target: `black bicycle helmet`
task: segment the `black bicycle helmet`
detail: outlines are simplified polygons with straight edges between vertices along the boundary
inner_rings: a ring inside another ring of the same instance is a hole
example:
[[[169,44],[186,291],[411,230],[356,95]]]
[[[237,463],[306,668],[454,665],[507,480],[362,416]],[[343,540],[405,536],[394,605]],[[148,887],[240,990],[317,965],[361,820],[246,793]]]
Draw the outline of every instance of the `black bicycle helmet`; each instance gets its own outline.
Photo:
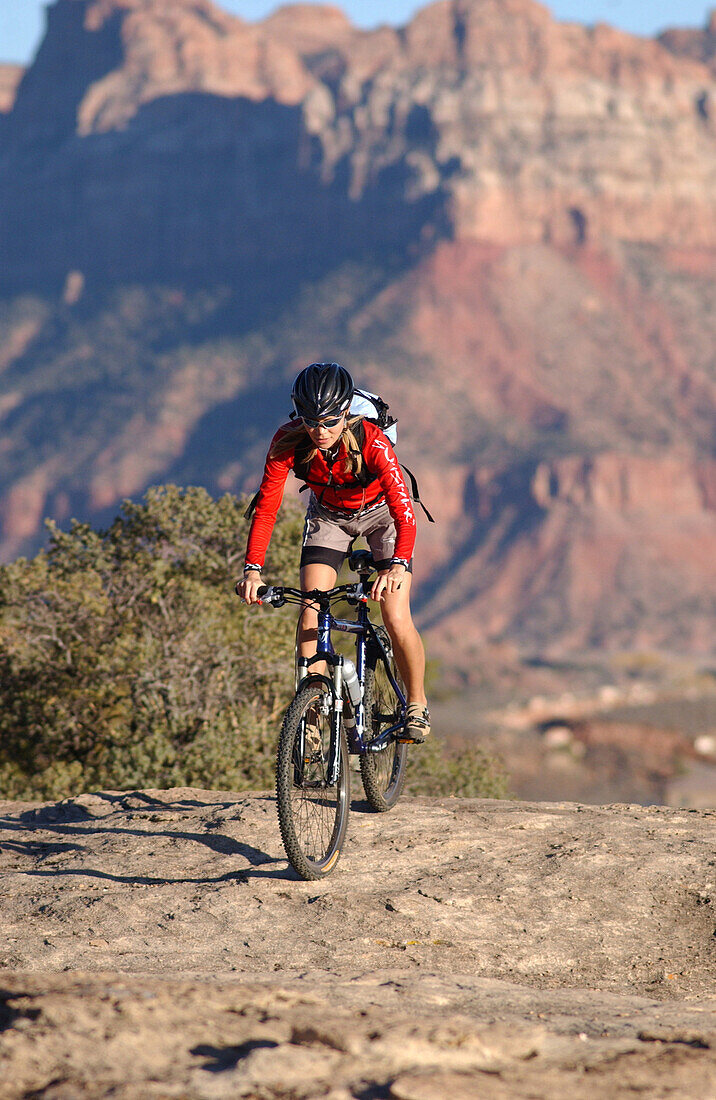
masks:
[[[351,376],[347,370],[338,364],[332,363],[313,363],[300,372],[294,381],[291,396],[296,416],[317,419],[342,413],[349,408],[354,392],[354,384]]]

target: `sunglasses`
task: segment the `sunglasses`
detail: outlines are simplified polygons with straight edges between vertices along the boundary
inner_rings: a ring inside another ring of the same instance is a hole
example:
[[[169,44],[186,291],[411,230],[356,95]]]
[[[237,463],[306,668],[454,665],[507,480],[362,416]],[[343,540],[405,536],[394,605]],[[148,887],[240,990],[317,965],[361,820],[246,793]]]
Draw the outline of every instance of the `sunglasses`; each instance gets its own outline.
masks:
[[[338,416],[319,420],[310,419],[304,416],[302,419],[304,426],[310,429],[317,429],[321,427],[330,429],[338,425],[344,418],[345,414],[343,413]]]

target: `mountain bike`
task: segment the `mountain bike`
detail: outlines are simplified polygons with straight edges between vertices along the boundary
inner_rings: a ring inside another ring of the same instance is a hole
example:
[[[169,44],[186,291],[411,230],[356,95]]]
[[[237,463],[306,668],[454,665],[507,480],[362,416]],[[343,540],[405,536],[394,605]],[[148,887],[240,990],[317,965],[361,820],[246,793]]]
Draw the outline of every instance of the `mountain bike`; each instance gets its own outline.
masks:
[[[290,863],[301,877],[308,880],[322,878],[335,868],[343,846],[350,808],[350,755],[357,755],[366,799],[373,809],[382,813],[393,808],[404,787],[408,745],[395,738],[404,725],[406,705],[405,689],[393,657],[391,641],[384,627],[371,623],[368,607],[371,574],[377,570],[369,552],[364,550],[351,553],[348,566],[360,575],[358,581],[325,591],[263,586],[257,593],[262,604],[277,607],[289,603],[318,608],[318,650],[312,658],[297,660],[297,690],[284,718],[278,744],[276,774],[277,809],[282,840]],[[333,630],[355,636],[355,661],[336,653],[332,641]],[[355,619],[335,618],[331,607],[342,599],[357,609]],[[326,671],[311,670],[318,664]]]

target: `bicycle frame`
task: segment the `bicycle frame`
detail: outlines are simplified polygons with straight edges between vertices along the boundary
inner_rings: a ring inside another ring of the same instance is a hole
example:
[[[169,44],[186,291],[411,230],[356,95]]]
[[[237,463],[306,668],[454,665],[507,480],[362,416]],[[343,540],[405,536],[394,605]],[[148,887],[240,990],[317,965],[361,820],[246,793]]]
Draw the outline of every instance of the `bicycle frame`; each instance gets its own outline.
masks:
[[[373,626],[369,617],[370,575],[376,567],[368,551],[355,551],[348,562],[360,580],[328,589],[305,590],[282,586],[259,586],[256,602],[279,608],[288,603],[311,609],[318,626],[316,652],[311,658],[298,657],[296,693],[285,714],[277,747],[276,780],[277,808],[283,844],[291,864],[303,879],[319,879],[332,871],[343,847],[350,810],[351,771],[348,754],[357,755],[362,784],[369,805],[379,813],[391,809],[401,794],[406,777],[407,748],[396,732],[403,728],[408,701],[394,665],[391,645],[382,626]],[[332,640],[334,630],[354,636],[356,664],[335,651]],[[331,605],[343,598],[356,609],[355,618],[341,618],[331,613]]]
[[[301,672],[329,683],[333,691],[334,705],[329,772],[332,782],[336,781],[339,763],[340,723],[343,707],[343,668],[344,658],[335,652],[331,636],[333,630],[354,635],[356,648],[356,670],[361,689],[361,698],[354,710],[355,726],[346,729],[349,753],[355,755],[381,751],[402,724],[399,720],[373,740],[368,740],[364,696],[367,646],[369,639],[375,644],[390,683],[400,702],[401,709],[405,710],[406,698],[391,670],[389,658],[380,637],[370,620],[368,612],[367,578],[361,577],[360,593],[347,599],[358,604],[357,618],[353,620],[335,618],[330,609],[329,596],[317,596],[315,601],[319,604],[317,642],[317,653],[312,657],[299,659],[299,683],[303,680]],[[332,670],[332,678],[309,673],[310,667],[319,662],[326,663]]]

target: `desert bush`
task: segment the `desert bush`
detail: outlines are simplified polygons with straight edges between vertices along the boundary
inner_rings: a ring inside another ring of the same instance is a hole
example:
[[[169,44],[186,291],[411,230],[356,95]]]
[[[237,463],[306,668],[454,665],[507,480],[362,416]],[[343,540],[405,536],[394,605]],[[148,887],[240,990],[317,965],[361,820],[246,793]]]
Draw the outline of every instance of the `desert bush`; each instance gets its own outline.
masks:
[[[468,746],[453,750],[447,748],[437,735],[422,746],[411,748],[408,755],[406,790],[409,794],[439,797],[452,796],[466,798],[510,798],[508,777],[499,759],[478,746]]]
[[[0,790],[5,798],[62,798],[88,789],[193,786],[237,790],[273,786],[275,742],[293,687],[294,615],[247,609],[234,595],[233,584],[242,564],[248,525],[242,516],[246,502],[228,494],[215,502],[204,489],[170,486],[150,489],[141,503],[125,502],[120,514],[106,531],[75,521],[66,533],[51,523],[49,548],[32,559],[22,559],[0,568]],[[505,793],[504,778],[497,764],[479,750],[450,755],[436,741],[411,753],[409,788],[413,793],[499,797]],[[302,524],[302,510],[289,504],[283,508],[274,531],[266,580],[296,585]]]
[[[6,797],[56,798],[88,788],[191,785],[237,789],[270,785],[276,732],[292,686],[294,625],[288,616],[251,614],[233,593],[233,583],[242,563],[246,536],[245,502],[229,494],[215,502],[204,489],[167,486],[150,490],[142,503],[126,502],[114,523],[104,532],[75,521],[67,533],[52,525],[49,549],[31,560],[21,559],[0,569],[0,785]],[[274,531],[268,577],[294,584],[302,518],[297,508],[285,507]]]

